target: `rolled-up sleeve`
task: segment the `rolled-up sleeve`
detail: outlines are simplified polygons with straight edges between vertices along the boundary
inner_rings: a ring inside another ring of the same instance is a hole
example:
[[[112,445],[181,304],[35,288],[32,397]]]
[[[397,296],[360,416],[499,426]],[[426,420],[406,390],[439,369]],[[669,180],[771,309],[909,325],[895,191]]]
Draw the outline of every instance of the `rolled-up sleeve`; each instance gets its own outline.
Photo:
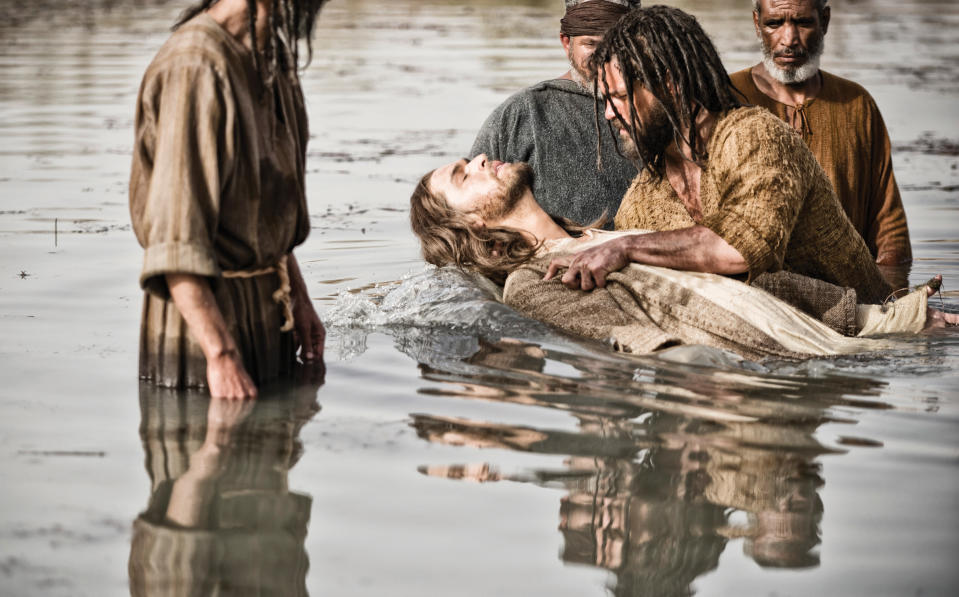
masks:
[[[710,144],[709,168],[714,174],[719,198],[718,208],[703,218],[702,224],[714,232],[739,251],[747,264],[750,278],[762,273],[782,269],[788,244],[808,189],[809,173],[803,173],[801,138],[772,118],[746,118],[739,126],[724,127],[715,143]]]
[[[215,278],[221,275],[214,250],[222,187],[232,170],[235,144],[233,133],[234,107],[224,78],[210,65],[198,60],[184,59],[185,63],[174,63],[168,68],[147,75],[142,88],[137,120],[137,143],[134,171],[141,170],[140,183],[131,185],[131,212],[138,238],[145,250],[140,282],[143,288],[162,297],[169,296],[164,274],[179,273]]]

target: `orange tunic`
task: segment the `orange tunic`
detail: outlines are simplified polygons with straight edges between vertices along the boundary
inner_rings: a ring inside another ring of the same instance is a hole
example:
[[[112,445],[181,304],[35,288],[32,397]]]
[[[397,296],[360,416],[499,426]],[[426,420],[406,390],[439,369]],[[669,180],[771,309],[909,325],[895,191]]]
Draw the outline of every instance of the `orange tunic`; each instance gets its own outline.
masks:
[[[780,103],[762,93],[754,83],[751,68],[731,74],[732,83],[745,97],[747,102],[767,109],[798,130],[831,181],[842,206],[878,263],[885,265],[895,265],[911,261],[912,256],[906,216],[897,184],[894,177],[888,133],[876,103],[864,88],[853,82],[822,71],[822,88],[818,95],[801,106],[795,107]]]

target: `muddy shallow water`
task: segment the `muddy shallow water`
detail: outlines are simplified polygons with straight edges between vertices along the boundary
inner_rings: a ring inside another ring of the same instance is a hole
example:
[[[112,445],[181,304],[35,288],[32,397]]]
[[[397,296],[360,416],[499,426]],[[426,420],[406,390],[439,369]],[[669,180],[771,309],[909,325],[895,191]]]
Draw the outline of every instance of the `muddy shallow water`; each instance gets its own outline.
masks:
[[[405,220],[410,187],[424,171],[465,154],[486,114],[510,92],[566,70],[557,34],[561,0],[333,0],[321,16],[314,62],[302,78],[312,124],[307,183],[314,231],[297,253],[317,306],[329,327],[325,376],[294,388],[273,386],[251,410],[226,408],[197,394],[150,391],[136,381],[140,250],[129,228],[126,201],[134,101],[140,76],[184,2],[107,0],[70,2],[0,0],[0,520],[0,592],[4,595],[108,595],[184,589],[319,595],[670,595],[950,595],[959,583],[959,334],[909,338],[895,352],[797,363],[733,364],[718,355],[706,366],[614,355],[598,344],[577,342],[497,306],[470,279],[424,268]],[[877,100],[890,131],[916,257],[911,282],[945,274],[944,308],[959,310],[959,221],[959,6],[952,2],[835,0],[823,67],[863,83]],[[757,60],[747,1],[676,2],[699,17],[733,70]],[[181,489],[209,500],[214,512],[193,530],[162,523],[162,513]],[[217,482],[189,484],[206,465]]]

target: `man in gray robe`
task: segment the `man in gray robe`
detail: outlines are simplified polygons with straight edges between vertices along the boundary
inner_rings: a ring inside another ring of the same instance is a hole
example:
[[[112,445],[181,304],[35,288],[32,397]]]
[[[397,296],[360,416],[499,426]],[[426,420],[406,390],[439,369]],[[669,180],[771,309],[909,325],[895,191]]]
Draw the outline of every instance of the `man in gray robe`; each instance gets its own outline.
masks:
[[[561,216],[583,225],[591,223],[605,215],[611,221],[628,186],[637,173],[636,165],[616,151],[614,140],[604,122],[601,132],[603,164],[597,168],[595,106],[587,66],[589,58],[605,31],[633,6],[640,3],[636,0],[566,0],[566,14],[561,21],[560,39],[571,65],[569,71],[557,79],[546,80],[514,94],[493,111],[481,128],[470,152],[470,157],[485,153],[491,160],[529,163],[534,173],[534,194],[546,212],[554,216]]]

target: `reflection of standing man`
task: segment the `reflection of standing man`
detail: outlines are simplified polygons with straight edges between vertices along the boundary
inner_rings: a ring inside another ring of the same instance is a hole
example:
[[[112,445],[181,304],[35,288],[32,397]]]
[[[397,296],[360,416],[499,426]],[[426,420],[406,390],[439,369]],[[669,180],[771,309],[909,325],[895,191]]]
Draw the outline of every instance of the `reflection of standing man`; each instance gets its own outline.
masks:
[[[581,224],[593,222],[604,214],[611,218],[616,212],[623,195],[637,171],[635,166],[616,152],[611,134],[602,126],[600,142],[603,148],[602,168],[597,168],[595,109],[587,63],[603,34],[633,5],[640,4],[635,0],[566,0],[566,13],[561,22],[560,39],[572,67],[562,77],[541,82],[512,95],[488,117],[473,144],[470,155],[486,154],[492,160],[529,163],[535,173],[534,196],[550,215],[565,217]]]
[[[877,264],[896,265],[910,262],[912,257],[906,217],[893,172],[889,137],[878,107],[868,92],[859,85],[821,70],[819,64],[831,12],[826,0],[754,0],[753,22],[762,45],[763,59],[759,64],[731,75],[732,84],[744,94],[749,103],[767,108],[798,131],[828,175],[843,207],[856,229],[863,237]]]
[[[306,572],[309,566],[305,543],[312,504],[310,496],[290,489],[289,472],[304,453],[299,430],[321,410],[316,397],[322,381],[323,369],[313,368],[301,372],[317,374],[315,378],[272,386],[262,401],[242,401],[213,397],[197,392],[176,392],[140,382],[140,433],[150,485],[150,498],[146,509],[133,521],[129,565],[131,596],[242,595],[306,595]]]

